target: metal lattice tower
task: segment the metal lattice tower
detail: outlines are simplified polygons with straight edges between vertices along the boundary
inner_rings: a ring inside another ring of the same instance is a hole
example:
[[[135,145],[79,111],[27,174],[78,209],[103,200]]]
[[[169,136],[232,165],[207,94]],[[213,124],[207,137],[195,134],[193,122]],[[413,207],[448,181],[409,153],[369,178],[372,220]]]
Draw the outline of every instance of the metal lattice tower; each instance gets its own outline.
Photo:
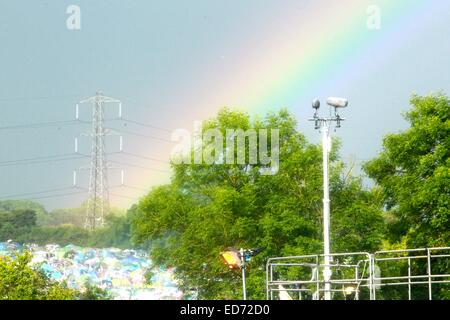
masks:
[[[110,102],[119,103],[119,117],[121,114],[121,105],[119,100],[104,96],[101,92],[97,92],[95,96],[80,101],[80,103],[92,103],[92,129],[88,134],[92,140],[90,170],[89,192],[86,212],[85,229],[93,230],[98,227],[102,227],[104,223],[104,217],[109,212],[108,167],[106,156],[105,136],[111,134],[104,126],[105,104]],[[78,117],[78,104],[77,106],[77,119]]]

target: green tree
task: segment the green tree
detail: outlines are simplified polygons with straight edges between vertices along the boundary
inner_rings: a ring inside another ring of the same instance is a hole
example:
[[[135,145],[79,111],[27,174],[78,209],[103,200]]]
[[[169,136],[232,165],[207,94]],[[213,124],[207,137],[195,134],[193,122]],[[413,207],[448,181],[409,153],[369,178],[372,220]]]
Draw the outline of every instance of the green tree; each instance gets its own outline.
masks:
[[[320,146],[309,143],[303,135],[296,131],[296,120],[285,110],[252,121],[246,113],[223,109],[215,119],[205,122],[203,129],[218,128],[225,137],[226,129],[280,129],[280,160],[278,173],[274,175],[263,175],[261,170],[268,170],[264,165],[228,164],[215,165],[199,164],[173,164],[174,173],[171,183],[153,189],[130,213],[133,240],[139,244],[150,242],[152,259],[157,265],[176,268],[176,274],[184,291],[194,290],[200,298],[220,299],[241,298],[241,282],[239,273],[226,267],[218,256],[227,247],[247,248],[266,247],[262,253],[254,257],[249,265],[248,280],[249,298],[265,298],[264,284],[265,278],[264,266],[267,257],[318,253],[322,251],[322,232],[321,228],[322,206],[322,152]],[[338,160],[338,143],[334,143],[334,148],[331,153],[332,171],[331,183],[333,236],[340,250],[372,250],[379,247],[382,237],[382,222],[379,197],[374,193],[362,190],[360,179],[344,174],[342,165]],[[370,236],[367,240],[361,241],[365,236]],[[246,144],[248,156],[249,140]],[[367,215],[369,223],[364,223]],[[357,229],[363,225],[364,230]]]
[[[131,247],[130,238],[130,224],[127,216],[123,215],[117,215],[111,214],[105,217],[105,228],[100,228],[95,230],[89,234],[88,246],[101,247],[113,247],[122,248],[126,249]]]
[[[72,208],[66,208],[56,209],[48,213],[45,217],[45,219],[41,219],[38,224],[41,226],[50,227],[54,227],[62,225],[71,225],[82,228],[84,227],[86,216],[87,202],[83,202],[80,207]],[[125,217],[126,211],[122,209],[116,208],[111,208],[106,216]]]
[[[29,233],[22,235],[14,240],[25,243],[36,243],[42,245],[53,243],[58,244],[64,246],[70,244],[74,244],[82,246],[86,246],[88,245],[91,234],[88,230],[68,224],[69,225],[62,225],[55,227],[36,227],[32,229]]]
[[[400,133],[387,135],[383,141],[383,149],[379,156],[365,165],[365,170],[369,176],[374,179],[381,190],[389,219],[388,227],[391,241],[398,241],[405,236],[407,247],[425,247],[448,246],[450,242],[450,114],[450,99],[443,94],[421,97],[416,95],[412,97],[411,102],[413,108],[404,117],[410,122],[410,128]]]
[[[24,235],[28,234],[36,225],[36,214],[33,210],[25,209],[22,209],[9,212],[0,212],[0,241],[5,241],[9,239],[17,240]]]
[[[77,222],[81,214],[81,209],[74,209],[77,220],[73,217],[66,220],[57,218],[62,214],[58,211],[54,211],[47,216],[55,216],[55,224],[46,223],[45,225],[38,225],[37,215],[34,210],[28,209],[15,209],[18,205],[31,206],[29,203],[5,202],[2,207],[11,211],[0,212],[0,242],[10,240],[22,243],[35,243],[43,245],[50,243],[55,243],[61,245],[74,244],[82,246],[130,248],[130,226],[128,218],[121,210],[115,209],[111,211],[112,213],[105,217],[105,227],[97,229],[91,232],[79,226]],[[63,209],[61,212],[71,212],[72,209]],[[65,221],[69,223],[61,223]],[[7,207],[5,203],[9,204]]]
[[[368,175],[375,180],[383,197],[383,202],[386,209],[388,237],[391,243],[399,243],[405,248],[450,246],[450,100],[445,94],[436,94],[422,97],[415,95],[411,98],[412,109],[405,114],[405,118],[411,124],[408,129],[400,133],[387,135],[383,141],[383,150],[376,158],[366,164],[364,168]],[[450,286],[447,284],[433,285],[433,299],[448,299]],[[396,297],[407,298],[405,291],[397,287],[383,288],[382,295],[386,297]],[[444,260],[433,262],[432,273],[441,275],[449,270],[449,260]],[[412,268],[414,274],[426,274],[427,266],[424,260],[413,261]],[[385,275],[398,275],[401,269],[405,275],[407,266],[399,262],[390,270],[385,271]],[[412,294],[417,298],[428,299],[428,293],[426,288],[416,288]]]
[[[106,300],[111,298],[110,294],[106,291],[90,284],[86,283],[81,291],[68,288],[65,283],[59,283],[50,279],[38,266],[32,267],[30,264],[32,257],[31,252],[25,252],[20,254],[16,254],[14,258],[4,256],[0,256],[0,300]]]
[[[78,292],[77,299],[80,300],[107,300],[111,299],[111,295],[105,290],[98,287],[92,285],[88,282],[84,284],[84,286],[83,290],[79,293]]]
[[[48,278],[42,271],[33,268],[29,266],[32,257],[30,253],[18,254],[14,259],[7,257],[0,257],[0,300],[67,300],[74,299],[78,293],[74,290],[68,288],[63,284],[56,283]]]
[[[40,225],[43,221],[47,220],[48,215],[44,207],[39,203],[28,200],[2,200],[0,203],[0,211],[5,212],[11,212],[21,210],[30,210],[35,212],[36,216],[37,224]]]

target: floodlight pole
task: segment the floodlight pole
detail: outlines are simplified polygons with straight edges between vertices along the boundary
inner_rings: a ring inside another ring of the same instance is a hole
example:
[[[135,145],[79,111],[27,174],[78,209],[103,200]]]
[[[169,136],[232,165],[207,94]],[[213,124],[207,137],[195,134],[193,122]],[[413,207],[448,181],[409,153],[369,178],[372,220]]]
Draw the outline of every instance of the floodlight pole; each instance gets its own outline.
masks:
[[[331,285],[330,281],[332,273],[330,266],[331,259],[330,254],[330,209],[329,186],[329,154],[331,150],[331,135],[330,131],[332,121],[337,123],[336,127],[340,128],[341,122],[346,119],[340,117],[337,111],[338,108],[342,107],[346,107],[348,103],[346,99],[340,99],[336,102],[335,98],[329,98],[327,101],[328,104],[334,107],[334,116],[326,117],[319,117],[318,110],[320,106],[320,102],[317,99],[313,101],[313,107],[315,110],[314,117],[308,120],[315,122],[315,129],[319,129],[322,135],[323,167],[323,228],[324,250],[324,267],[323,274],[325,286],[324,291],[324,300],[331,300]]]
[[[321,121],[322,144],[323,154],[323,226],[324,248],[324,265],[325,263],[323,274],[325,283],[324,300],[331,300],[331,287],[329,282],[331,277],[330,260],[330,210],[329,187],[329,154],[331,147],[330,131],[329,129],[330,125],[330,121]]]
[[[240,253],[241,263],[242,276],[243,290],[243,300],[247,300],[246,285],[246,280],[245,267],[246,269],[245,260],[245,251],[242,247],[239,252]]]

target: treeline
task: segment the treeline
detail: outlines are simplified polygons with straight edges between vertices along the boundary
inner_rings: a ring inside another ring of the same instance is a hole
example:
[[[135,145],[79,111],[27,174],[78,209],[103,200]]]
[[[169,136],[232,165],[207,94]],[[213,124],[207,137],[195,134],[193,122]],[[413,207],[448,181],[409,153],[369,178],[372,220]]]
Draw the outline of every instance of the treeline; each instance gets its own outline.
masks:
[[[84,212],[83,208],[71,209],[63,209],[48,213],[38,204],[28,201],[17,200],[19,201],[9,200],[0,204],[0,242],[4,242],[10,240],[21,243],[34,243],[42,245],[53,243],[61,245],[73,244],[81,246],[94,247],[104,247],[131,248],[130,237],[130,226],[127,215],[116,210],[105,217],[105,227],[93,231],[89,231],[83,228],[84,216]]]

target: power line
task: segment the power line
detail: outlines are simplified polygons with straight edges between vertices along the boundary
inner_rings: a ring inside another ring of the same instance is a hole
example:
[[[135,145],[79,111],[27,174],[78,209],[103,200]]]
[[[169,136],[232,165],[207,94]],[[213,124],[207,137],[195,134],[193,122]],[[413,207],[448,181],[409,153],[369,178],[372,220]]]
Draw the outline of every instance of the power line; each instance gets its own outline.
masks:
[[[158,140],[171,143],[173,143],[175,142],[168,139],[158,137],[150,135],[147,135],[130,131],[121,129],[107,128],[108,129],[113,130],[117,130],[122,133],[136,136],[146,138]]]
[[[40,199],[55,198],[63,197],[80,194],[85,194],[85,191],[78,191],[80,192],[75,192],[62,194],[52,195],[40,197],[29,198],[19,199],[22,200],[36,200]]]
[[[116,120],[122,120],[122,121],[131,123],[144,127],[161,130],[167,132],[171,133],[174,130],[172,130],[165,128],[157,126],[150,124],[137,121],[121,117],[123,118],[119,118]]]
[[[155,161],[167,164],[170,162],[154,158],[140,155],[128,152],[123,151],[122,153],[128,155],[138,158],[149,160]]]
[[[35,161],[21,161],[16,163],[10,162],[4,163],[0,163],[0,167],[4,167],[20,165],[34,164],[45,163],[50,163],[63,161],[80,159],[85,158],[87,158],[85,156],[81,155],[77,156],[74,156],[65,158],[57,159],[51,159]]]
[[[20,101],[39,100],[57,99],[68,98],[75,98],[81,96],[78,94],[72,94],[74,95],[58,96],[45,96],[25,97],[14,97],[4,98],[0,98],[0,101],[4,102],[15,101]]]
[[[73,156],[77,154],[72,153],[68,153],[66,154],[61,154],[57,155],[45,156],[29,158],[18,159],[12,160],[2,161],[1,160],[0,165],[3,164],[18,162],[23,162],[41,160],[56,158],[60,158],[62,157]]]
[[[148,192],[148,190],[141,188],[133,186],[131,186],[126,184],[122,185],[127,188],[129,188],[142,191],[144,192]]]
[[[140,198],[136,197],[131,197],[118,194],[114,193],[110,193],[110,195],[114,196],[128,199],[133,200],[137,200]]]
[[[5,126],[0,126],[0,130],[20,129],[35,128],[47,127],[65,125],[69,125],[86,124],[90,123],[89,121],[73,120],[67,120],[63,121],[57,121],[39,122],[24,124]]]
[[[148,192],[149,190],[138,187],[133,186],[125,184],[120,184],[122,185],[117,185],[110,188],[111,189],[124,188],[128,188],[137,190],[145,192]]]
[[[163,172],[166,173],[170,173],[170,171],[162,169],[155,168],[142,166],[130,163],[117,161],[112,160],[108,160],[108,162],[114,163],[119,165],[126,166],[134,167],[146,170]]]
[[[150,109],[154,109],[154,107],[152,106],[145,106],[144,104],[140,103],[138,103],[132,99],[128,98],[129,97],[124,97],[122,96],[121,98],[126,101],[128,101],[127,103],[135,106],[136,107],[143,109],[141,110],[146,110],[148,111]]]
[[[5,199],[17,197],[21,197],[31,195],[35,195],[52,192],[61,191],[71,189],[73,189],[73,187],[65,187],[61,188],[57,188],[41,191],[37,192],[33,192],[16,194],[12,194],[4,196],[1,196],[0,199]]]

